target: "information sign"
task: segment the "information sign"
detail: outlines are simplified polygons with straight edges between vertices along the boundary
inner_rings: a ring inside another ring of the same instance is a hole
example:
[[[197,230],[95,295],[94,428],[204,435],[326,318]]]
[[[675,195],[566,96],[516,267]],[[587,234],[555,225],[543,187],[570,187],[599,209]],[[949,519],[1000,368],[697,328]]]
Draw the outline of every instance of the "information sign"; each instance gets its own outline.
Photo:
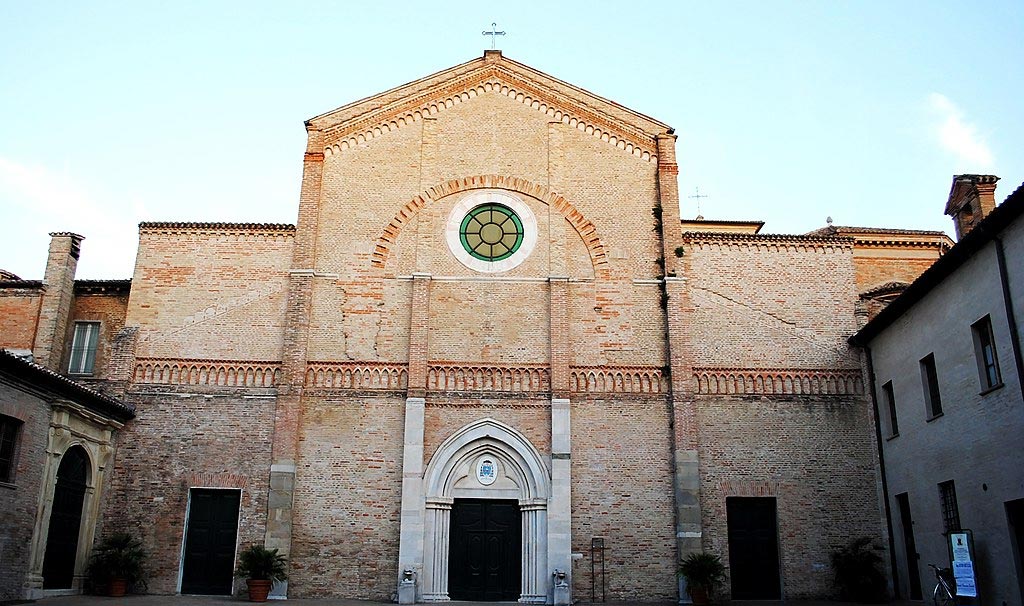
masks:
[[[956,585],[956,596],[971,597],[977,597],[977,592],[974,569],[973,546],[971,531],[967,530],[962,530],[948,534],[952,565],[952,569]]]

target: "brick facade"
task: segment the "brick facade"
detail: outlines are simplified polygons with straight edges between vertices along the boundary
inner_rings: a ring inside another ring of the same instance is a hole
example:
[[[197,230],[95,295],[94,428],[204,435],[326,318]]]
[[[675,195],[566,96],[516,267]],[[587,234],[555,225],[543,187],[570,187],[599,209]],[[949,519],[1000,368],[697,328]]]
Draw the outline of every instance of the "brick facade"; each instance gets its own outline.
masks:
[[[176,593],[190,487],[241,488],[239,543],[264,542],[290,556],[289,596],[391,599],[406,568],[416,577],[416,597],[445,593],[440,525],[453,501],[484,491],[426,481],[459,447],[459,433],[517,473],[524,518],[547,526],[523,530],[533,544],[524,568],[524,598],[557,603],[566,596],[551,582],[553,569],[565,569],[576,599],[590,599],[591,538],[605,538],[608,600],[663,600],[677,597],[677,560],[700,548],[729,558],[724,498],[757,494],[777,497],[784,597],[819,597],[829,594],[828,553],[855,535],[882,536],[871,416],[858,356],[845,341],[857,329],[856,296],[878,282],[909,280],[930,262],[901,244],[873,260],[857,237],[835,233],[798,236],[683,232],[679,222],[675,136],[668,126],[489,51],[484,57],[309,120],[297,225],[144,223],[130,293],[80,293],[68,317],[104,323],[95,380],[120,388],[139,414],[119,435],[104,528],[141,528],[153,563],[150,592]],[[488,274],[453,256],[447,229],[466,200],[489,191],[513,197],[521,205],[536,245],[517,267]],[[26,342],[43,313],[31,311],[38,294],[2,288],[8,346]]]

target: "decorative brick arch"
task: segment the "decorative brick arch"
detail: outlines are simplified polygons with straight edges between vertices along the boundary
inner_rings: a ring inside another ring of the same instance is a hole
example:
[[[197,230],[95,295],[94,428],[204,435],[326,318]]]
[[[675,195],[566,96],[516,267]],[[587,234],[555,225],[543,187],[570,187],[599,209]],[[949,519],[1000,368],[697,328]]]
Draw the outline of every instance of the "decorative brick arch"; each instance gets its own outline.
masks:
[[[447,181],[424,191],[410,199],[395,215],[376,242],[371,258],[372,267],[383,268],[402,230],[417,212],[429,203],[463,191],[488,188],[509,190],[532,197],[554,208],[574,227],[586,246],[596,275],[604,275],[608,270],[608,259],[607,252],[592,222],[562,196],[551,191],[545,187],[521,178],[503,175],[481,175]]]

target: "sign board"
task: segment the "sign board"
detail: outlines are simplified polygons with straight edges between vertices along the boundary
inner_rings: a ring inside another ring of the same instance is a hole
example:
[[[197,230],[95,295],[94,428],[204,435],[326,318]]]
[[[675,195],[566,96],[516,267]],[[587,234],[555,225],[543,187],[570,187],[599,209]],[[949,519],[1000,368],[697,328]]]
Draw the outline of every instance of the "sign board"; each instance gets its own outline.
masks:
[[[947,536],[949,543],[953,573],[956,584],[956,596],[977,597],[977,592],[974,568],[973,549],[973,538],[970,530],[951,531]]]

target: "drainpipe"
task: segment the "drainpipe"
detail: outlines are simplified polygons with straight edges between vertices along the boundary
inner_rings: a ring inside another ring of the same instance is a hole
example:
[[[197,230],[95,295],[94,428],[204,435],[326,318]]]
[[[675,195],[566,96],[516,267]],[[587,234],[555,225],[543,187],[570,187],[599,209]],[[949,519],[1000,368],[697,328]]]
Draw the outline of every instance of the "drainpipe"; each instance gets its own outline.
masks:
[[[997,260],[1003,296],[1004,309],[1010,333],[1010,339],[1015,361],[1019,387],[1024,396],[1024,361],[1022,357],[1020,337],[1014,311],[1003,244],[1002,240],[998,238],[992,238],[995,244]]]
[[[871,398],[877,450],[883,495],[884,507],[887,528],[890,571],[893,585],[894,595],[899,596],[900,590],[898,572],[896,560],[892,518],[885,465],[879,410],[875,385],[876,381],[870,345],[864,344],[863,348],[865,353],[868,373],[869,392]]]

